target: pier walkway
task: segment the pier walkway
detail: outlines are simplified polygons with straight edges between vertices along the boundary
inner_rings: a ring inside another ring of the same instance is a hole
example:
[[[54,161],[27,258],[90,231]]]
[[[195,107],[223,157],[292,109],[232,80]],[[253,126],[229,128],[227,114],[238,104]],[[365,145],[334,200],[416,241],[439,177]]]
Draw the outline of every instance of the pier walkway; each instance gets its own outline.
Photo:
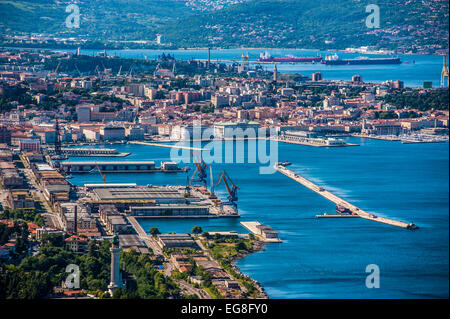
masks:
[[[292,171],[284,167],[279,165],[275,165],[274,169],[296,181],[299,183],[338,205],[342,206],[350,210],[352,213],[357,215],[362,218],[390,225],[412,230],[419,228],[411,222],[410,224],[381,217],[369,213],[361,209],[346,201],[326,190],[322,187],[315,184],[307,179]]]

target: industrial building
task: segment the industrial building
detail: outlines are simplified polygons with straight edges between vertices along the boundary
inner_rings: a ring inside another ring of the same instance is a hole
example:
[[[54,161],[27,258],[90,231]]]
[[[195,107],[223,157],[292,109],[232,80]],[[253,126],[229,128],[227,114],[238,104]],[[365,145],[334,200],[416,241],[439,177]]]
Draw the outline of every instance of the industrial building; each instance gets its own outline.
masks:
[[[196,248],[197,246],[195,242],[190,235],[186,234],[160,234],[162,235],[158,235],[158,243],[163,249],[168,248]]]
[[[128,187],[105,187],[93,188],[93,193],[98,201],[141,201],[139,200],[155,201],[155,204],[182,204],[186,203],[186,199],[181,191],[171,187],[143,186],[132,186]],[[194,198],[190,198],[190,202],[201,200]]]
[[[133,216],[143,217],[158,216],[164,217],[177,216],[204,216],[213,215],[209,213],[210,206],[200,205],[173,205],[161,204],[163,205],[152,206],[134,207],[130,207],[129,214]]]
[[[152,172],[157,170],[154,161],[100,161],[96,162],[70,161],[66,161],[61,163],[61,167],[65,172],[80,173],[86,173],[100,169],[101,172]]]
[[[84,234],[90,237],[100,236],[100,234],[97,227],[95,218],[90,214],[89,214],[84,206],[74,203],[57,203],[57,211],[62,222],[64,227],[64,231],[72,233],[80,234]],[[76,216],[76,224],[75,221],[75,214]]]
[[[20,176],[18,171],[13,162],[0,161],[0,176],[1,184],[6,188],[18,188],[23,186],[23,180],[22,176]]]
[[[131,226],[127,222],[123,215],[122,216],[114,205],[99,205],[99,215],[101,220],[105,226],[106,230],[109,234],[117,234],[129,232]]]
[[[9,206],[13,209],[31,209],[35,208],[35,204],[33,198],[28,190],[11,190],[8,194],[7,198],[7,202]]]
[[[147,247],[143,241],[142,241],[138,235],[134,234],[120,234],[119,236],[118,234],[119,240],[119,245],[123,250],[124,251],[128,251],[133,250],[137,252],[139,252],[143,254],[149,254],[149,251]]]

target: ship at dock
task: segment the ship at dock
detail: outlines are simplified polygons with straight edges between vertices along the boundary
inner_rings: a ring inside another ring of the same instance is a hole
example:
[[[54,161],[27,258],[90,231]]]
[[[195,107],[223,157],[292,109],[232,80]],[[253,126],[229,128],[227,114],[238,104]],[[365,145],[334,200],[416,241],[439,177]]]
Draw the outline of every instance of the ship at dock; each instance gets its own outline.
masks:
[[[261,53],[259,59],[258,57],[258,62],[269,62],[290,63],[303,63],[312,62],[312,63],[319,62],[317,63],[322,62],[322,56],[315,56],[309,57],[305,56],[299,57],[289,55],[282,57],[273,57],[267,52],[263,52],[265,53]]]
[[[321,61],[323,64],[330,65],[366,65],[387,64],[401,64],[400,58],[377,58],[359,57],[352,59],[342,59],[336,54],[331,55],[326,55],[325,59]]]

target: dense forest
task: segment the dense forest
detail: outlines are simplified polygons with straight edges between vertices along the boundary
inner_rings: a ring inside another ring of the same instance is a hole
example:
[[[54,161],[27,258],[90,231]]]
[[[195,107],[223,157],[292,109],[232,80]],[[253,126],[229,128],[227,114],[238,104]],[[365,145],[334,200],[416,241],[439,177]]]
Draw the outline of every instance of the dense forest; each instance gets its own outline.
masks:
[[[148,256],[133,251],[121,253],[122,263],[121,267],[124,271],[124,277],[127,281],[127,287],[118,291],[117,295],[111,296],[105,292],[110,280],[110,264],[111,259],[110,248],[111,244],[108,240],[100,241],[91,240],[88,245],[88,250],[86,254],[76,254],[65,247],[64,237],[52,235],[43,237],[40,252],[35,256],[26,256],[17,264],[0,264],[0,299],[33,299],[47,297],[53,293],[53,288],[61,285],[68,275],[65,267],[70,264],[78,265],[80,270],[80,282],[81,288],[102,298],[112,297],[117,298],[155,298],[180,297],[179,289],[171,279],[158,272],[150,262]],[[20,234],[28,235],[28,230],[22,224],[18,224],[14,231]],[[0,224],[0,240],[3,233],[3,224]],[[24,246],[28,247],[28,242]]]

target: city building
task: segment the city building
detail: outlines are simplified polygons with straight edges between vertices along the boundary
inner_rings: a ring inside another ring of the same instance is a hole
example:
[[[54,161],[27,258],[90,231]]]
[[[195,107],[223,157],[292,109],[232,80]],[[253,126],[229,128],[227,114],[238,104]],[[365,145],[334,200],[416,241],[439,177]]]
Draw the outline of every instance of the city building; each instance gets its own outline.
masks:
[[[40,140],[34,139],[28,139],[22,140],[23,139],[19,140],[19,147],[20,151],[39,152],[40,152],[40,144],[41,144]]]

